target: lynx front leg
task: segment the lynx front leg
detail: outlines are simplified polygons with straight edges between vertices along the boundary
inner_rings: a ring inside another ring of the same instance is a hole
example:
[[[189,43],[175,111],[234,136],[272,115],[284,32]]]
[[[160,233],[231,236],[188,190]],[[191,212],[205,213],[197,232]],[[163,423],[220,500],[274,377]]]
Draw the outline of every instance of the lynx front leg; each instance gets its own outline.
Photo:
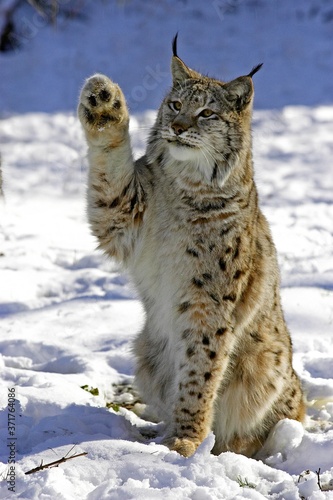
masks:
[[[143,190],[134,166],[131,149],[128,129],[129,123],[129,115],[123,94],[119,86],[105,76],[97,74],[87,80],[81,92],[78,114],[85,133],[89,148],[88,155],[90,167],[88,185],[88,215],[92,230],[99,241],[99,245],[105,252],[121,261],[126,261],[132,250],[136,230],[141,222],[145,204]]]
[[[231,328],[220,327],[210,332],[205,332],[188,329],[183,332],[182,338],[185,342],[186,352],[181,354],[178,361],[179,365],[179,375],[175,389],[176,397],[173,410],[173,423],[164,442],[170,449],[174,450],[187,457],[192,455],[200,444],[207,436],[212,427],[214,405],[222,379],[228,364],[228,358],[227,354],[234,345],[234,337]]]

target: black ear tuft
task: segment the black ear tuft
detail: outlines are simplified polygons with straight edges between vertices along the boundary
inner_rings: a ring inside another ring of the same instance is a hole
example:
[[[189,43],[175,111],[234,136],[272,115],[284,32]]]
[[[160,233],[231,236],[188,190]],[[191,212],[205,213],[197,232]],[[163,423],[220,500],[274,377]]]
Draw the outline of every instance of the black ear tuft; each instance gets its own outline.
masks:
[[[173,55],[174,57],[178,57],[177,50],[177,44],[178,32],[177,32],[173,39],[172,45]]]
[[[254,74],[258,72],[261,68],[263,65],[263,63],[256,65],[247,76],[251,77],[252,78]]]

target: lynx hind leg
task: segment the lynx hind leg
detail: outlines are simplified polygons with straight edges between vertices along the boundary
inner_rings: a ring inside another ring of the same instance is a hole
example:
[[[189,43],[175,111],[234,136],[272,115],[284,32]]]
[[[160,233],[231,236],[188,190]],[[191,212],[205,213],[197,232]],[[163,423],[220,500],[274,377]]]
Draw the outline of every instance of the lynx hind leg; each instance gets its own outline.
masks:
[[[81,92],[78,110],[78,114],[82,125],[86,133],[88,140],[102,140],[111,136],[115,139],[125,133],[128,129],[129,115],[124,96],[119,86],[113,82],[106,76],[100,74],[96,74],[86,80],[85,84]]]

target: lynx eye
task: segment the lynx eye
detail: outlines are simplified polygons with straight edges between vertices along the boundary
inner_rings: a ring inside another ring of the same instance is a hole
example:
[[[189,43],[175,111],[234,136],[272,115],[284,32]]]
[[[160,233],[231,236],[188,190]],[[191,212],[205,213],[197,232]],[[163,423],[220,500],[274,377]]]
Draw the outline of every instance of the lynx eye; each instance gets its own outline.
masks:
[[[178,112],[180,111],[182,107],[182,103],[179,101],[171,101],[170,103],[169,101],[169,106],[173,111]]]
[[[207,108],[205,109],[204,109],[200,112],[198,116],[201,117],[205,118],[209,118],[213,116],[214,115],[215,115],[214,111],[210,110],[212,109]]]

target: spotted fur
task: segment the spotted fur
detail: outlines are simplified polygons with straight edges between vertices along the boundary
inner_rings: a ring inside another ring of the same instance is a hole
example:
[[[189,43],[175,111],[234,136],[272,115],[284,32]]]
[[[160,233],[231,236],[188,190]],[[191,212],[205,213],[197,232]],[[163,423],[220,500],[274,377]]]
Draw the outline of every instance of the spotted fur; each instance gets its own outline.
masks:
[[[227,83],[204,76],[188,68],[178,56],[174,46],[172,65],[173,86],[161,105],[149,138],[146,155],[133,162],[128,130],[129,116],[120,87],[101,74],[88,79],[81,93],[78,113],[85,132],[89,150],[88,214],[91,227],[105,253],[123,263],[133,279],[146,311],[146,323],[133,345],[137,361],[136,381],[143,397],[166,424],[165,445],[189,457],[212,429],[216,437],[214,453],[230,450],[252,456],[258,451],[275,423],[284,418],[302,420],[304,412],[300,382],[292,367],[291,342],[281,308],[276,253],[267,222],[259,208],[257,191],[253,176],[251,133],[253,89],[252,77],[259,67],[254,68],[251,73]]]

